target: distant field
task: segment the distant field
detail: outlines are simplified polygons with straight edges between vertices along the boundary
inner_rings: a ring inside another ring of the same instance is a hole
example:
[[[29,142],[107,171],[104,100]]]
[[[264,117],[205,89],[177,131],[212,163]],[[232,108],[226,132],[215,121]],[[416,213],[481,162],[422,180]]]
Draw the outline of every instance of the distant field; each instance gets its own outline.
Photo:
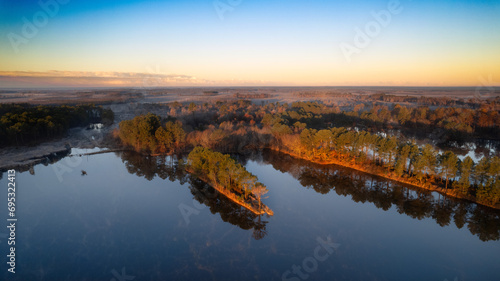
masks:
[[[101,104],[120,102],[165,103],[176,101],[183,102],[202,102],[247,99],[251,100],[255,103],[268,102],[286,102],[316,100],[341,105],[352,100],[361,95],[382,94],[400,96],[416,96],[460,98],[492,98],[500,96],[500,87],[490,88],[460,87],[239,87],[205,88],[153,88],[143,89],[139,88],[99,89],[43,89],[39,90],[25,89],[0,90],[0,103],[60,104],[94,103]]]

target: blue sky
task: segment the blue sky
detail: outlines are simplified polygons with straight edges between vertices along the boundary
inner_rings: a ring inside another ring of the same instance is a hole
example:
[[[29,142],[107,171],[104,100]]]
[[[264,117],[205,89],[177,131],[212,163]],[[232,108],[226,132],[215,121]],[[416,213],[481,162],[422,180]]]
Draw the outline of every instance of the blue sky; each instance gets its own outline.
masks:
[[[190,76],[194,85],[214,84],[227,85],[392,85],[475,86],[479,78],[492,76],[494,81],[500,81],[500,1],[399,1],[400,13],[392,14],[388,25],[376,30],[366,46],[356,46],[355,39],[357,28],[364,32],[374,18],[372,12],[388,11],[389,1],[297,1],[221,0],[218,7],[230,7],[220,18],[213,1],[93,1],[67,0],[66,4],[58,4],[58,11],[37,29],[34,36],[20,43],[11,39],[18,35],[23,38],[24,18],[34,24],[34,16],[44,11],[37,1],[0,1],[0,59],[1,83],[7,83],[10,77],[35,73],[39,76],[48,71],[57,70],[71,76],[118,72]],[[341,44],[357,48],[355,53],[346,53]]]

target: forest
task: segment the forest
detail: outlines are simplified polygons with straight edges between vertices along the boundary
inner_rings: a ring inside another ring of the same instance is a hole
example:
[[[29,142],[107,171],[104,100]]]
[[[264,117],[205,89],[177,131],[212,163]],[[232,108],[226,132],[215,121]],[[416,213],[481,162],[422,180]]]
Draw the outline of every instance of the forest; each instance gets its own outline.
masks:
[[[113,123],[114,117],[113,111],[95,105],[59,106],[35,106],[27,104],[0,104],[0,147],[27,145],[32,145],[36,144],[65,135],[70,128],[87,126],[92,123],[104,123],[109,124]]]
[[[437,190],[452,196],[466,199],[497,208],[500,200],[500,159],[496,153],[487,153],[476,162],[469,156],[459,157],[455,151],[466,141],[476,142],[487,141],[499,144],[500,120],[498,110],[486,104],[476,109],[465,107],[441,107],[434,109],[424,106],[407,107],[397,104],[391,108],[374,104],[370,106],[356,105],[352,111],[341,111],[334,105],[329,106],[318,102],[272,103],[259,105],[243,99],[231,102],[220,101],[213,103],[173,103],[159,106],[165,111],[164,118],[154,114],[142,115],[120,123],[120,128],[115,134],[122,142],[138,151],[154,154],[187,153],[199,145],[223,153],[248,153],[255,150],[272,149],[317,163],[340,165],[428,189]]]
[[[235,201],[248,203],[249,210],[254,210],[252,202],[256,199],[258,202],[258,212],[262,207],[261,200],[262,196],[268,192],[266,186],[257,181],[257,177],[246,170],[242,165],[238,163],[228,155],[213,151],[210,149],[197,146],[189,154],[187,158],[187,165],[186,170],[203,179],[216,188],[220,187],[232,194],[236,194]],[[265,205],[264,213],[273,214]],[[227,196],[231,198],[234,196]]]

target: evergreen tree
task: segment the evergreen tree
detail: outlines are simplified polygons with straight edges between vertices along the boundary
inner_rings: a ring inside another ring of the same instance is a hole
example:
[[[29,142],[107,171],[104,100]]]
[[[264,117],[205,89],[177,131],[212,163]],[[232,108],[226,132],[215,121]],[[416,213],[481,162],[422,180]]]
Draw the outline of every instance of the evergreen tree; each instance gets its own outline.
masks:
[[[458,171],[458,157],[451,151],[445,151],[440,157],[441,175],[446,179],[446,183],[445,188],[446,190],[448,187],[448,183],[450,178],[454,178],[456,175]]]
[[[470,185],[470,178],[474,167],[474,163],[471,157],[467,156],[462,162],[461,160],[459,164],[460,180],[458,181],[459,191],[460,193],[464,195],[468,194],[468,192]]]

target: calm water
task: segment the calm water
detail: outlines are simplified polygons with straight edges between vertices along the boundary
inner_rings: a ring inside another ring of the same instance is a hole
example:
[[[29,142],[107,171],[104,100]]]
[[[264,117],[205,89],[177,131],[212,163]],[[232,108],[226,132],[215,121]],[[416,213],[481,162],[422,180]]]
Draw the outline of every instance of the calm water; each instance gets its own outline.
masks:
[[[54,164],[38,165],[31,170],[17,174],[16,274],[7,273],[7,231],[5,226],[0,228],[1,280],[136,280],[283,280],[354,280],[500,280],[499,266],[500,254],[500,213],[465,202],[447,199],[435,194],[417,191],[386,180],[334,166],[319,166],[278,154],[267,152],[241,160],[269,189],[268,198],[263,200],[276,214],[272,217],[257,217],[222,197],[205,184],[183,173],[170,158],[149,158],[132,153],[105,154],[65,158]],[[7,225],[7,175],[3,174],[0,184],[3,191],[0,195],[2,224]],[[82,177],[81,170],[85,170],[88,175]]]

